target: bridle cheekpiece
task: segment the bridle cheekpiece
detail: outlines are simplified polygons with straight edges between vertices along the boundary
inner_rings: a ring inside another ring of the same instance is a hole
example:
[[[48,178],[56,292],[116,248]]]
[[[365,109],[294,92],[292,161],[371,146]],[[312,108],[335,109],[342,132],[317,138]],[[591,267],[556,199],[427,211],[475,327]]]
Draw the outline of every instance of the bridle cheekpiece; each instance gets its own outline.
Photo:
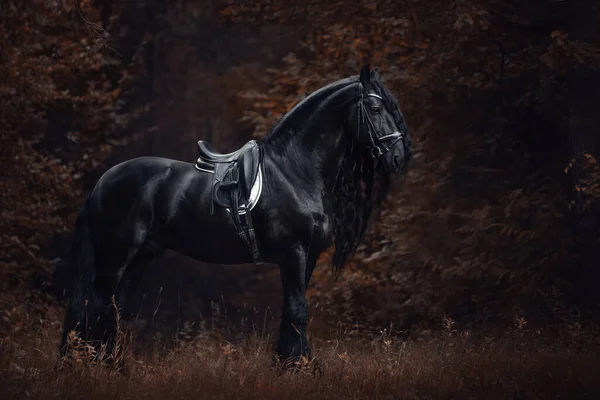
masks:
[[[366,109],[363,99],[367,97],[373,97],[383,101],[383,99],[380,95],[373,93],[362,94],[362,86],[361,88],[361,94],[359,95],[358,132],[360,136],[360,128],[363,122],[367,121],[367,130],[369,134],[370,142],[370,153],[373,158],[378,159],[386,153],[399,141],[403,139],[403,135],[401,132],[397,131],[387,135],[377,136],[377,130],[373,122]],[[392,142],[388,145],[386,145],[387,142]]]

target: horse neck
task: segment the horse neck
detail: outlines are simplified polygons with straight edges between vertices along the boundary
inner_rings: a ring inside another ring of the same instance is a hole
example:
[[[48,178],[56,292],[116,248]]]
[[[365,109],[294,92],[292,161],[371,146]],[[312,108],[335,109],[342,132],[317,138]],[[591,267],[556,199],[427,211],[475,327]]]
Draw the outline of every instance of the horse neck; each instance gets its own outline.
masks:
[[[303,182],[313,188],[318,182],[322,182],[325,187],[333,187],[345,157],[347,147],[350,143],[350,133],[346,131],[347,108],[358,97],[358,84],[348,84],[342,88],[318,98],[310,99],[297,114],[286,116],[286,120],[278,125],[271,136],[265,140],[269,150],[265,152],[265,156],[270,158],[275,164],[286,170],[286,174],[295,174],[298,183]]]

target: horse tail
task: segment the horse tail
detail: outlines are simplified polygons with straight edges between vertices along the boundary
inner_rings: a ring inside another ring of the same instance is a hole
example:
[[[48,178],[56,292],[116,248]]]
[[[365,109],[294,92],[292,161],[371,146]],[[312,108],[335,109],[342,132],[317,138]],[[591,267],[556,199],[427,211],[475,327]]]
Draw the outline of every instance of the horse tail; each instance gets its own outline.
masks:
[[[69,303],[65,317],[61,347],[61,353],[65,354],[68,346],[67,339],[72,330],[78,331],[83,339],[88,339],[92,321],[90,312],[95,304],[94,284],[95,274],[95,252],[89,224],[89,201],[90,195],[88,195],[77,217],[72,241],[70,262],[64,272],[71,285],[69,292]]]

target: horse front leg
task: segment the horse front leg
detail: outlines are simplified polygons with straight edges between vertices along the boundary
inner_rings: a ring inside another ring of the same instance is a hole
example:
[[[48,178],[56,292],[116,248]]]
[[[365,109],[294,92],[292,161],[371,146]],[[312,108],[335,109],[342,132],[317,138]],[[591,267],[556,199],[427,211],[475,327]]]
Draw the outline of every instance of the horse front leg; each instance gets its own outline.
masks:
[[[282,362],[298,361],[303,356],[310,360],[311,358],[311,352],[306,336],[307,314],[306,287],[308,283],[308,278],[314,267],[307,265],[306,250],[300,245],[291,248],[284,262],[279,264],[284,294],[279,336],[276,352]]]

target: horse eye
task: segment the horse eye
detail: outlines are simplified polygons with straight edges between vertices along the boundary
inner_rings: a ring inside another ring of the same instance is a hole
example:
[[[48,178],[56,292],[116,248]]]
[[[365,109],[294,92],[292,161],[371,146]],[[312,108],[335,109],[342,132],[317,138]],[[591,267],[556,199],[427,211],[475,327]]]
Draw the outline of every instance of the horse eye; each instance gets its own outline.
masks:
[[[371,107],[372,112],[377,114],[380,113],[380,107],[376,106],[372,106],[374,107]]]

